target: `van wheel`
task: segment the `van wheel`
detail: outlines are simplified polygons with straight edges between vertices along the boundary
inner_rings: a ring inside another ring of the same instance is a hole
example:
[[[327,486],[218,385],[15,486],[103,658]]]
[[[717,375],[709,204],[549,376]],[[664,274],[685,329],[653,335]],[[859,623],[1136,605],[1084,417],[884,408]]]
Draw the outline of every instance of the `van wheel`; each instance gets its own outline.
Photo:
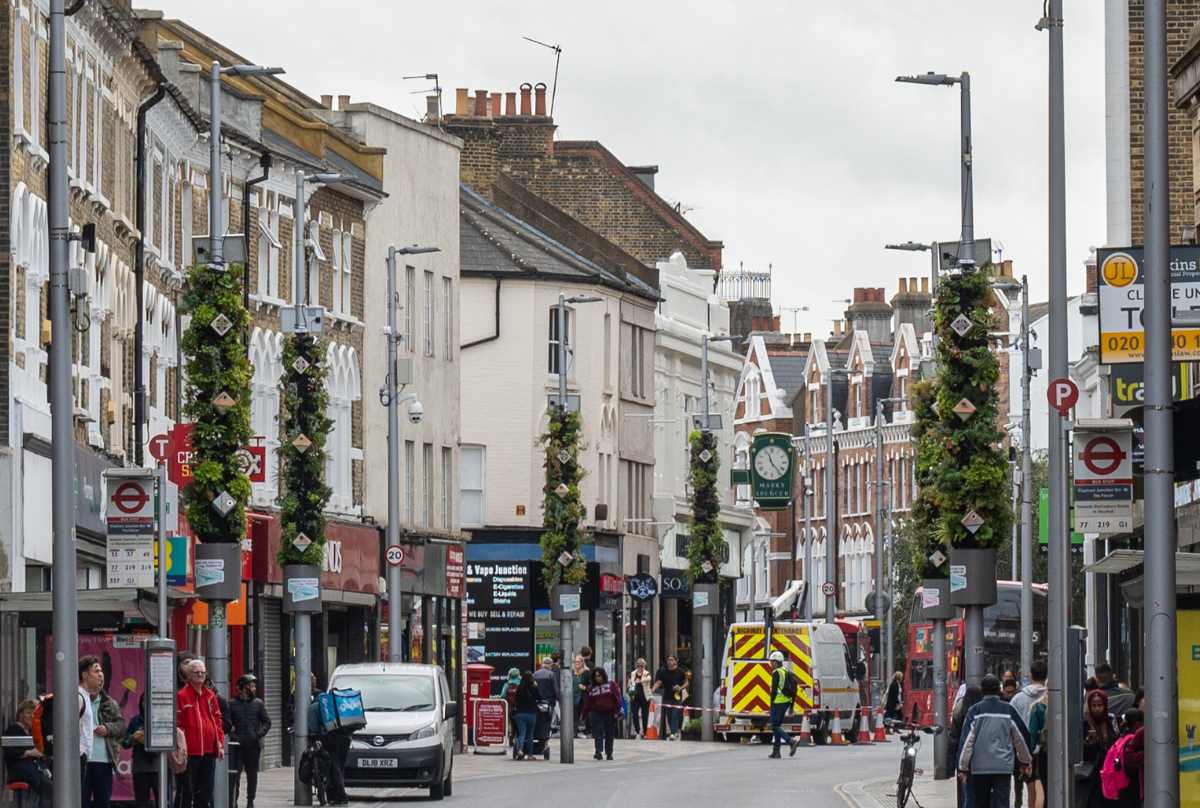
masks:
[[[452,767],[451,770],[448,774],[445,781],[443,790],[444,796],[452,796]]]
[[[446,781],[441,781],[430,786],[430,800],[439,801],[443,799],[446,795]]]

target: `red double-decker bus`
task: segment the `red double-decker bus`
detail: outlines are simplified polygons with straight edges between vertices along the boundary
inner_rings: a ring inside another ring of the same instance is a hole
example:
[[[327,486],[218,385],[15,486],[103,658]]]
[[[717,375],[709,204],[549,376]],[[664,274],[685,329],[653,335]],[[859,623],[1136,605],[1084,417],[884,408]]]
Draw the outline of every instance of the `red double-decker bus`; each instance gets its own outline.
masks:
[[[1017,581],[997,581],[997,603],[984,609],[984,672],[1002,676],[1007,671],[1018,672],[1020,665],[1021,583]],[[933,624],[921,617],[921,588],[917,589],[913,602],[908,631],[903,707],[905,716],[910,718],[915,715],[921,724],[931,725],[933,717]],[[955,695],[963,679],[963,620],[961,609],[957,618],[946,621],[947,716],[953,705]],[[1033,634],[1035,659],[1046,652],[1046,584],[1033,584]]]

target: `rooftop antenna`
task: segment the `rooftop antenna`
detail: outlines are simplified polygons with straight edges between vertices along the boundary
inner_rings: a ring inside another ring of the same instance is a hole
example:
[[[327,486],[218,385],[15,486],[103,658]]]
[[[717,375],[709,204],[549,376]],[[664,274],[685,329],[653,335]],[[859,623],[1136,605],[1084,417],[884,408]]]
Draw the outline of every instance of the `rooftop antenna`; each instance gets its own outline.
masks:
[[[1004,249],[1004,245],[1002,242],[996,241],[993,248],[992,253],[996,256],[997,262],[1001,262],[1003,254]]]
[[[521,37],[530,42],[552,50],[556,53],[556,59],[554,77],[552,85],[552,93],[550,109],[550,117],[553,119],[557,85],[557,79],[562,49],[559,44],[552,45],[526,36]]]
[[[402,76],[402,80],[408,80],[421,79],[435,82],[432,90],[436,92],[438,100],[438,128],[442,128],[443,109],[442,108],[442,89],[439,82],[439,76],[436,72],[416,75]],[[428,89],[422,90],[412,91],[408,94],[420,94],[429,93]]]

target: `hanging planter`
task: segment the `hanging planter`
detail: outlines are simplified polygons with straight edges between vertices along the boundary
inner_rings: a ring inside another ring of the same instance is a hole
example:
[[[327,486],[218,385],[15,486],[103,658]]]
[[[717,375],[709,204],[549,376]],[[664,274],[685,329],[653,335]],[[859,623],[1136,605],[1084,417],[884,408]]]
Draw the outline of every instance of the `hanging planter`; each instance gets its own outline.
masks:
[[[237,264],[222,273],[203,264],[189,268],[181,302],[181,313],[191,318],[180,347],[185,358],[187,384],[182,413],[192,425],[191,442],[194,453],[190,480],[181,493],[186,519],[199,544],[228,544],[238,551],[245,534],[245,508],[250,495],[250,484],[237,453],[250,442],[250,383],[252,371],[242,339],[250,319],[243,305],[242,270]],[[240,561],[225,575],[240,584]],[[206,571],[215,579],[219,553]]]
[[[689,565],[689,576],[693,584],[700,583],[717,584],[725,546],[723,531],[720,524],[720,501],[717,485],[717,477],[720,465],[716,434],[709,431],[695,430],[689,435],[690,457],[690,477],[692,514],[689,524],[689,538],[687,546]]]
[[[298,565],[318,568],[323,564],[325,539],[325,509],[332,490],[324,483],[327,439],[333,423],[326,416],[328,394],[325,385],[326,369],[323,363],[324,341],[308,334],[292,334],[285,339],[282,356],[280,446],[284,495],[280,501],[282,533],[277,561],[282,566]]]
[[[543,581],[549,592],[561,584],[579,586],[587,579],[586,563],[579,546],[586,538],[579,528],[584,512],[580,491],[580,482],[585,474],[579,461],[581,437],[581,420],[578,412],[565,412],[551,405],[547,430],[540,440],[544,448],[543,529],[540,540],[543,560]]]

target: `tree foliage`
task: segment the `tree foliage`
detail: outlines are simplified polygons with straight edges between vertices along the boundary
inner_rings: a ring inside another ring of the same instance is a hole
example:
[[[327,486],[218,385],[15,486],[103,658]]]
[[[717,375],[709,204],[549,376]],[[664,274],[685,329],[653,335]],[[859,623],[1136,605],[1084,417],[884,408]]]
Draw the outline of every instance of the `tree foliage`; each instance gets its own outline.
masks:
[[[689,561],[689,577],[693,582],[708,583],[717,582],[725,544],[723,532],[720,522],[720,500],[717,485],[719,459],[716,434],[710,431],[694,430],[689,434],[690,458],[690,477],[692,514],[689,525],[690,532],[687,553]]]
[[[239,543],[245,535],[245,508],[250,495],[250,484],[238,453],[250,440],[250,391],[251,367],[241,337],[250,323],[243,301],[241,265],[231,265],[223,272],[202,264],[188,269],[180,310],[191,318],[180,345],[186,361],[187,385],[182,414],[192,423],[191,441],[194,452],[191,481],[181,492],[187,521],[200,543]],[[226,493],[235,504],[223,515],[213,503]],[[217,406],[224,393],[234,400],[231,406]]]
[[[284,494],[281,500],[282,541],[277,559],[280,565],[297,564],[322,565],[325,540],[325,508],[332,490],[324,481],[327,441],[333,423],[326,415],[328,395],[325,383],[327,369],[323,363],[324,342],[311,334],[291,334],[284,342],[282,360],[280,434]],[[302,550],[292,542],[302,533],[312,542]]]
[[[586,539],[579,526],[584,514],[580,490],[580,483],[584,475],[579,456],[581,448],[581,419],[578,413],[565,412],[553,405],[549,410],[549,425],[540,440],[544,448],[543,531],[540,539],[543,559],[543,580],[548,590],[559,584],[582,584],[587,579],[586,564],[579,545]],[[564,552],[571,556],[571,562],[565,566],[559,560]]]

